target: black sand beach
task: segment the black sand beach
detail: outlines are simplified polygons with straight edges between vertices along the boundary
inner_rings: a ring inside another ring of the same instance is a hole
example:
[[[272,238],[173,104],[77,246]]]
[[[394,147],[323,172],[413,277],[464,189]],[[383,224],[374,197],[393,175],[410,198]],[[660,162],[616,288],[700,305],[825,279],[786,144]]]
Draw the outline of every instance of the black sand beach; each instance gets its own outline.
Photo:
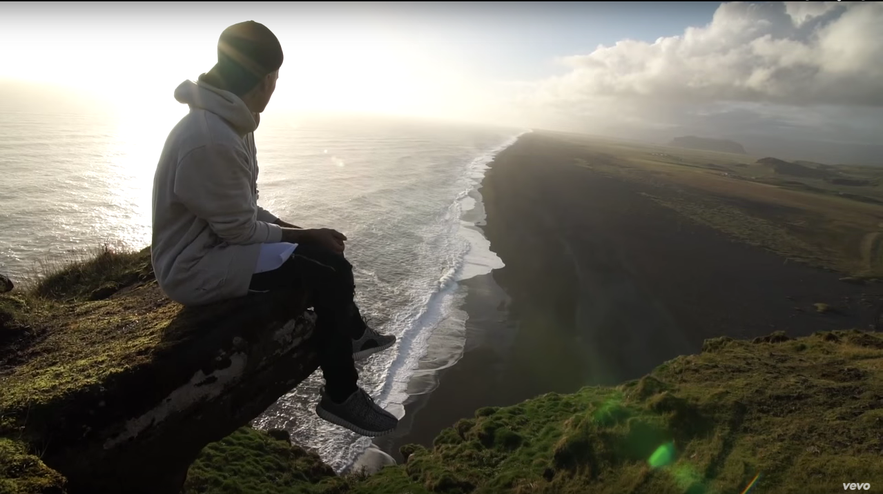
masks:
[[[402,461],[397,449],[408,442],[429,445],[441,429],[470,416],[480,407],[510,405],[547,392],[572,392],[586,385],[610,385],[637,378],[677,355],[699,352],[704,339],[720,336],[751,338],[781,330],[792,336],[807,335],[816,331],[865,327],[870,323],[873,306],[863,298],[868,288],[842,283],[837,274],[791,262],[762,249],[738,243],[710,227],[698,225],[640,194],[651,191],[649,186],[606,177],[572,163],[585,150],[541,133],[526,134],[494,160],[480,188],[488,221],[482,230],[506,266],[488,275],[466,281],[468,292],[464,310],[468,313],[465,356],[454,366],[439,372],[439,386],[430,394],[413,397],[406,405],[406,417],[395,435],[374,441],[378,447]],[[818,301],[841,307],[841,314],[821,314],[812,309]]]

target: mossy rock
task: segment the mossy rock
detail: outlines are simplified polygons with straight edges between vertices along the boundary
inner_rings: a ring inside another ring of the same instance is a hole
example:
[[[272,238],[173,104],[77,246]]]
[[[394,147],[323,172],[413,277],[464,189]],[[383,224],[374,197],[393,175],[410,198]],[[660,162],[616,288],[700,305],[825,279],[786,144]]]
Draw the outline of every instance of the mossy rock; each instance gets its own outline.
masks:
[[[700,351],[711,353],[718,351],[726,347],[733,339],[729,337],[719,337],[715,338],[708,339],[703,342],[702,350]]]
[[[752,342],[756,344],[759,343],[780,343],[792,340],[786,335],[784,331],[777,331],[767,336],[759,337],[753,339]]]
[[[139,493],[173,491],[179,489],[190,463],[205,444],[225,436],[249,422],[316,370],[318,361],[309,340],[315,317],[307,311],[308,293],[283,292],[246,297],[198,307],[183,307],[164,296],[151,275],[149,249],[134,253],[103,252],[94,259],[79,262],[46,277],[29,291],[0,294],[0,375],[3,381],[0,397],[1,438],[13,439],[30,454],[37,454],[45,465],[66,477],[69,494]]]
[[[89,300],[103,300],[110,297],[114,294],[119,291],[122,286],[119,282],[110,281],[103,284],[99,287],[92,291],[89,296]]]
[[[205,447],[189,470],[182,494],[209,493],[261,493],[270,492],[279,493],[310,492],[315,485],[322,483],[323,490],[343,484],[332,469],[316,455],[277,437],[278,433],[271,434],[248,427],[243,427],[227,437]]]
[[[65,493],[66,480],[61,474],[49,468],[36,456],[28,452],[25,444],[6,438],[0,438],[0,493],[7,494],[61,494]]]

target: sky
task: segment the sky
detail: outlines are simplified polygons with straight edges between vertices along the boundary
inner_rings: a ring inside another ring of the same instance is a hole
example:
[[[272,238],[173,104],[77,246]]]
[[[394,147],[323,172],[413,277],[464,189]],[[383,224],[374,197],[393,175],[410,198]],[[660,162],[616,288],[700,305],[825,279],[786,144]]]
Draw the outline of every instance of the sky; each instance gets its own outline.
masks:
[[[755,153],[777,152],[784,157],[850,162],[873,162],[883,149],[878,143],[883,126],[883,4],[872,2],[714,3],[573,2],[283,3],[154,3],[0,3],[0,111],[78,105],[92,107],[104,105],[130,113],[157,114],[183,111],[171,95],[178,84],[208,70],[215,62],[217,37],[227,25],[250,19],[266,24],[282,42],[285,58],[269,112],[391,114],[572,131],[661,142],[682,134],[735,139]],[[58,90],[59,86],[78,93],[76,98]]]

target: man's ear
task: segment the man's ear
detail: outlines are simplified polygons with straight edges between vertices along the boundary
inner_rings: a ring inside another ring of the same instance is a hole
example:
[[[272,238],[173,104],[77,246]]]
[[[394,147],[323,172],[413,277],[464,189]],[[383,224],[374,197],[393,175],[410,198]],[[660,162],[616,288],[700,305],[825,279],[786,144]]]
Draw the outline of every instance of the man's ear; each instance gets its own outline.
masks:
[[[266,89],[272,86],[272,85],[275,81],[276,77],[276,73],[275,72],[271,72],[271,73],[264,76],[262,83],[263,83],[263,87]]]

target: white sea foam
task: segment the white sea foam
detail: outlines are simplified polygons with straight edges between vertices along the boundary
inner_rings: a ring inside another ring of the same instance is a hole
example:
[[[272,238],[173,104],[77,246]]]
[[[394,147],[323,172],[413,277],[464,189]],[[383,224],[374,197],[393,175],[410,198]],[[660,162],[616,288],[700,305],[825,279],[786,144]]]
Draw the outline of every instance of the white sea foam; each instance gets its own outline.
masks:
[[[489,273],[493,270],[502,268],[504,264],[500,258],[490,249],[490,243],[476,227],[486,219],[479,189],[489,165],[497,154],[515,143],[524,132],[508,139],[499,146],[486,154],[475,159],[467,170],[467,193],[458,199],[457,204],[460,220],[460,227],[457,233],[467,241],[469,247],[465,255],[456,279],[460,281]],[[467,219],[462,214],[470,212],[474,213]]]
[[[502,144],[473,159],[464,174],[464,188],[456,197],[446,218],[451,220],[451,230],[458,241],[457,261],[447,270],[439,280],[437,292],[428,295],[425,310],[413,323],[412,328],[404,334],[405,340],[399,350],[399,357],[390,368],[380,401],[384,407],[399,418],[404,416],[404,403],[410,395],[430,393],[437,384],[432,374],[455,364],[462,356],[465,345],[465,323],[468,315],[458,308],[462,303],[463,295],[457,282],[489,273],[504,266],[503,262],[490,248],[490,243],[475,224],[484,222],[485,216],[479,188],[486,172],[496,155],[515,143],[522,133],[505,140]],[[421,360],[425,364],[419,375],[415,373]],[[365,439],[362,443],[367,448],[371,442]],[[429,347],[430,340],[436,345],[433,349]],[[464,213],[471,213],[468,219],[464,219]]]

